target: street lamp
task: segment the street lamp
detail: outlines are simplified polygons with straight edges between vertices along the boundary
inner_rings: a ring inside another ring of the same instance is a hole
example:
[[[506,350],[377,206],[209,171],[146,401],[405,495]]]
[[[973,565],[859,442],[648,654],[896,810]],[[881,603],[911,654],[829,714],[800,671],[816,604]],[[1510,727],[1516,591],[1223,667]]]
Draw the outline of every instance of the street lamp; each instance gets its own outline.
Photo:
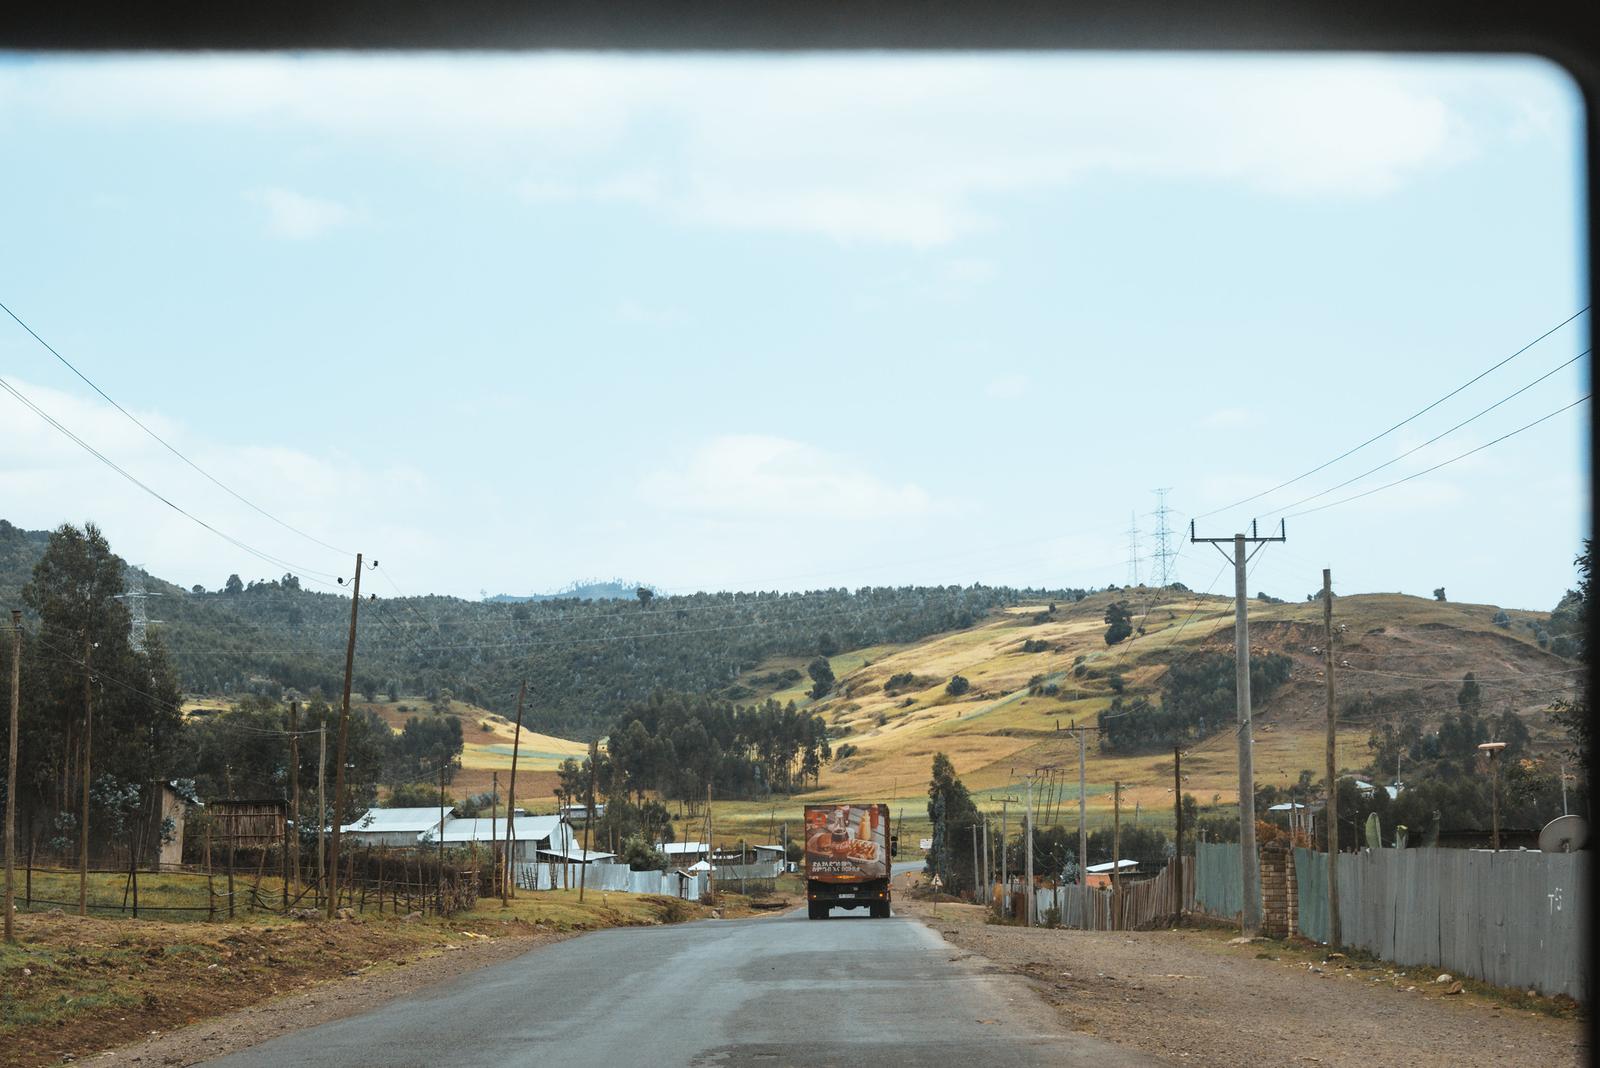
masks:
[[[1492,786],[1492,849],[1497,852],[1499,847],[1498,792],[1498,777],[1495,757],[1506,747],[1506,743],[1502,742],[1487,742],[1479,744],[1477,748],[1488,755]]]

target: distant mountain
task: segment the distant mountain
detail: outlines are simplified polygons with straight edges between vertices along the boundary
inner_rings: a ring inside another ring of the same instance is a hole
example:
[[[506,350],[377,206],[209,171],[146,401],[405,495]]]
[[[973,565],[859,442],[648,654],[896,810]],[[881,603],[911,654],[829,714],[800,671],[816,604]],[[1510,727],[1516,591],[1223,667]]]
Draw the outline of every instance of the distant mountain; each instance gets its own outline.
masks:
[[[522,595],[501,594],[485,597],[485,601],[492,603],[520,603],[570,599],[583,600],[635,600],[638,587],[643,586],[654,591],[654,587],[644,583],[628,582],[618,579],[604,580],[591,579],[576,581],[556,591],[549,593]]]

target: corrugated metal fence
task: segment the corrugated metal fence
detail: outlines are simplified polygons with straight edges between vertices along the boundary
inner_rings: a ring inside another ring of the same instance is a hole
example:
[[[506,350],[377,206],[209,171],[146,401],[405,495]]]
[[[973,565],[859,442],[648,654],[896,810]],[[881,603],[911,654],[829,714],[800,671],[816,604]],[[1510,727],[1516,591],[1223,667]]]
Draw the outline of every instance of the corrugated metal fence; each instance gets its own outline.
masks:
[[[1135,930],[1167,925],[1173,921],[1179,908],[1179,887],[1174,868],[1170,864],[1152,880],[1124,880],[1120,895],[1111,887],[1086,889],[1076,884],[1035,892],[1036,923],[1043,925],[1056,918],[1063,927],[1093,930]],[[1192,908],[1194,889],[1194,864],[1188,863],[1183,866],[1183,907]],[[1051,917],[1052,910],[1058,911],[1058,917]]]
[[[672,896],[692,900],[699,900],[710,892],[709,876],[704,872],[689,876],[681,876],[674,872],[648,871],[633,871],[625,864],[590,864],[580,876],[579,865],[564,866],[558,863],[543,863],[523,862],[516,865],[516,880],[518,888],[528,890],[546,890],[577,887],[581,878],[586,889],[591,890]]]
[[[1439,849],[1368,849],[1339,855],[1338,868],[1342,942],[1401,965],[1433,967],[1503,986],[1587,999],[1588,979],[1584,957],[1590,869],[1589,854]],[[1241,904],[1238,845],[1200,844],[1196,856],[1196,910],[1220,919],[1237,920]],[[1299,932],[1314,941],[1327,942],[1326,853],[1295,849]]]

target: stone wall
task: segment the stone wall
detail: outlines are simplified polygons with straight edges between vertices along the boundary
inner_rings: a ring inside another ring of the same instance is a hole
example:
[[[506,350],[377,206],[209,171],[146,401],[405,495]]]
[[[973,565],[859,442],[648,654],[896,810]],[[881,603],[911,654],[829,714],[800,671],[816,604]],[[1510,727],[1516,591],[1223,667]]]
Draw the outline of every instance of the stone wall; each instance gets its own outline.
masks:
[[[1298,890],[1293,853],[1286,847],[1269,845],[1262,848],[1260,856],[1260,868],[1262,895],[1262,935],[1273,938],[1286,938],[1298,932]]]

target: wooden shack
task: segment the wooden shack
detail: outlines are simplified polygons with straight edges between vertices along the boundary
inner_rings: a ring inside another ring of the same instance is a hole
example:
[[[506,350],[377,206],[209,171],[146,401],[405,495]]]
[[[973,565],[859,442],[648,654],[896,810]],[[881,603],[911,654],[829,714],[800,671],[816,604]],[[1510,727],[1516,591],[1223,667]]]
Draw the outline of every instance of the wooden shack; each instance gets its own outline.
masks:
[[[207,803],[212,848],[238,851],[273,850],[281,848],[285,841],[288,816],[288,802],[281,799],[216,799]]]

